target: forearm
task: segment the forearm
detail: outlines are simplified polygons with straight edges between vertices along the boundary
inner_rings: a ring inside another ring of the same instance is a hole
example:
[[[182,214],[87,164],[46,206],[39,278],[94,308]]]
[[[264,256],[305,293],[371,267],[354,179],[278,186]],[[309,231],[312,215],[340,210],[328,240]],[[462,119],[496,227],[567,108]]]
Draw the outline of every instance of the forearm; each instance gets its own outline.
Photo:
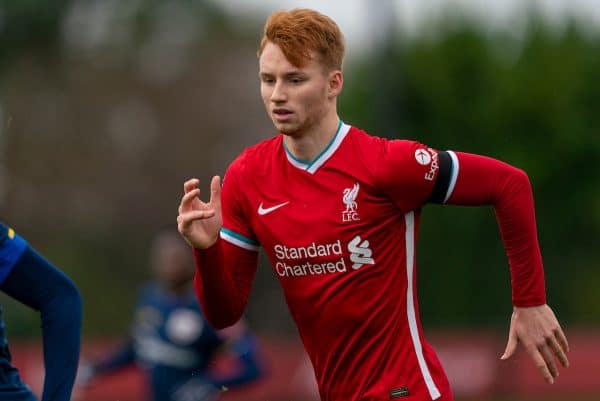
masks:
[[[45,374],[42,401],[69,401],[76,374],[79,358],[82,317],[82,307],[80,294],[72,281],[31,248],[27,248],[2,286],[2,290],[15,299],[39,311],[41,315]]]
[[[93,376],[108,374],[130,365],[135,362],[135,352],[132,339],[129,339],[124,345],[119,348],[112,354],[105,358],[93,363],[92,366],[93,372]]]
[[[457,152],[460,169],[454,190],[447,203],[461,205],[493,205],[510,265],[513,303],[516,306],[529,306],[540,305],[546,303],[543,265],[537,235],[533,196],[529,180],[525,172],[500,161],[481,156]]]
[[[205,316],[212,326],[219,329],[232,325],[242,316],[249,294],[254,276],[256,272],[258,259],[257,252],[243,250],[220,239],[212,246],[206,250],[193,249],[196,263],[196,273],[194,279],[194,285],[195,291]]]

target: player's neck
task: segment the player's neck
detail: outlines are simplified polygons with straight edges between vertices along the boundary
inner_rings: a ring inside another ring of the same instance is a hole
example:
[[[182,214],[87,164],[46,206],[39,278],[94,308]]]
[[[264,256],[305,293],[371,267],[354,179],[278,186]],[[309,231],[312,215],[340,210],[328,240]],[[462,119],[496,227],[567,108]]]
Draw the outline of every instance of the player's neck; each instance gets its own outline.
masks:
[[[284,142],[287,149],[296,159],[308,162],[313,161],[329,144],[335,135],[339,126],[339,117],[336,113],[332,113],[332,115],[322,120],[321,124],[317,125],[301,135],[294,136],[284,135]]]

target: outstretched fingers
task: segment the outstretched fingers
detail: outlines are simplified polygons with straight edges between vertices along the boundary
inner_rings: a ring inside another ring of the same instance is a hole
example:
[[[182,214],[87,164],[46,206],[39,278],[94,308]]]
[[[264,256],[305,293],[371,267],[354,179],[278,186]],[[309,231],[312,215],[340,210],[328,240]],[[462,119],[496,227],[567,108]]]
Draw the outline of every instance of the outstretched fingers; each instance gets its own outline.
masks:
[[[199,199],[200,193],[199,184],[199,180],[195,178],[188,180],[184,183],[184,194],[181,200],[178,211],[181,213],[200,208],[209,208],[220,207],[220,199],[221,191],[220,176],[214,176],[211,181],[211,197],[208,204]],[[197,201],[197,205],[193,204]]]
[[[184,193],[186,193],[198,187],[199,183],[199,180],[196,178],[192,178],[184,182],[184,187],[183,185]]]
[[[197,200],[199,201],[198,197],[200,193],[200,189],[198,188],[194,188],[184,194],[181,200],[179,208],[179,214],[184,213],[193,210],[193,203],[196,199]]]
[[[211,198],[210,200],[211,204],[216,204],[220,205],[221,189],[221,181],[219,176],[213,176],[211,180],[211,186],[210,184],[211,192]]]
[[[207,209],[205,210],[195,210],[179,214],[177,218],[178,228],[181,233],[187,232],[192,223],[198,220],[206,219],[214,216],[216,212],[212,209]]]

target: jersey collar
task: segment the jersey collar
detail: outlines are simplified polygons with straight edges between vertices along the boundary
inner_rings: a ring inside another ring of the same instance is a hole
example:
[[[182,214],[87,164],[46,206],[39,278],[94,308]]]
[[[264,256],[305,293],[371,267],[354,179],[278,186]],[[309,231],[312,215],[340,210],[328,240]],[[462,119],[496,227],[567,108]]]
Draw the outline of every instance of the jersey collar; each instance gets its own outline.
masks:
[[[332,156],[339,147],[348,133],[351,127],[340,120],[338,126],[336,133],[330,142],[320,154],[313,160],[309,162],[297,159],[287,148],[284,141],[282,141],[283,145],[288,161],[294,166],[311,174],[313,174]]]

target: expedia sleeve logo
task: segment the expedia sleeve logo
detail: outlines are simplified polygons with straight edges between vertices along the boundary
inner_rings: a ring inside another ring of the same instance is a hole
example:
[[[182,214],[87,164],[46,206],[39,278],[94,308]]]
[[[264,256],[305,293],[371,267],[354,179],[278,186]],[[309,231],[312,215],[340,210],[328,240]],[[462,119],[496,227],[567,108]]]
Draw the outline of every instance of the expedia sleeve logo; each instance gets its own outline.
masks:
[[[429,170],[424,174],[424,179],[428,181],[433,181],[439,168],[438,153],[437,151],[431,148],[423,149],[425,148],[420,148],[415,151],[414,157],[417,163],[422,166],[429,166]]]

